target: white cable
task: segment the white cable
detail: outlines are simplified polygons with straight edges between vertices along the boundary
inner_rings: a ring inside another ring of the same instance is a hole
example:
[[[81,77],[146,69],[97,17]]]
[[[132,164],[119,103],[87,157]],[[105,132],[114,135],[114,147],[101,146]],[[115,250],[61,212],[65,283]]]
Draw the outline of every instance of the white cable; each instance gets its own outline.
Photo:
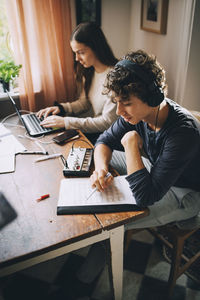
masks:
[[[1,122],[2,124],[9,118],[17,114],[16,112],[14,113],[9,115],[4,118]]]
[[[50,144],[55,142],[51,141],[45,141],[47,142],[43,141],[42,141],[39,139],[44,138],[44,135],[43,135],[39,137],[34,137],[36,138],[28,136],[27,132],[25,132],[25,134],[24,138],[27,138],[33,140],[37,140],[35,139],[40,140],[38,141],[42,144]]]
[[[15,113],[13,113],[5,117],[0,123],[2,123],[2,124],[9,118],[18,114],[17,113],[16,111]],[[31,112],[24,110],[20,110],[20,112],[24,112],[29,113]]]
[[[44,152],[42,153],[46,153],[47,152],[44,148],[40,143],[40,142],[36,140],[34,141],[37,146]]]
[[[9,126],[17,127],[24,128],[24,126],[16,124],[9,123],[5,122],[7,123],[4,123],[4,125]]]

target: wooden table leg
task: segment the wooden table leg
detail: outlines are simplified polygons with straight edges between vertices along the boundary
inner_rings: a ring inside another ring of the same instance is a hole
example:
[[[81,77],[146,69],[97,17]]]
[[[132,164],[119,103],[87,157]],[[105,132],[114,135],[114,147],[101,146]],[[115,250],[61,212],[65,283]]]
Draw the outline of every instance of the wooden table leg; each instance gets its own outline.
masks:
[[[124,235],[124,225],[119,227],[111,230],[110,233],[110,239],[111,259],[112,279],[113,285],[114,299],[117,300],[121,300],[122,298],[123,278],[123,255]]]

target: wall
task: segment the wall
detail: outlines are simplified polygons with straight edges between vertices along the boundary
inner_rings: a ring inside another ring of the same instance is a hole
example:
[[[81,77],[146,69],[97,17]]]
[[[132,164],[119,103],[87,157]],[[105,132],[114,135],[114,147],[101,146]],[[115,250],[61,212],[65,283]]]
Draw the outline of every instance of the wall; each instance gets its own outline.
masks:
[[[101,26],[108,41],[111,46],[113,51],[117,58],[119,58],[127,52],[129,42],[130,30],[130,18],[131,0],[102,0],[102,26]]]
[[[199,0],[197,2],[198,6],[195,11],[194,25],[191,44],[191,52],[189,56],[188,74],[186,73],[187,69],[187,60],[186,62],[188,47],[188,33],[192,24],[188,9],[192,11],[192,3],[195,3],[195,0],[169,0],[167,27],[167,34],[163,35],[149,32],[140,29],[141,4],[141,0],[102,0],[102,28],[117,57],[120,57],[128,51],[135,50],[140,48],[156,55],[159,61],[165,69],[168,85],[168,96],[178,102],[191,109],[200,111],[200,103],[197,96],[200,92],[200,85],[196,82],[200,77],[200,60],[196,58],[199,51],[199,38],[196,37],[200,30],[199,23],[200,19],[196,16],[199,11]]]
[[[130,28],[130,18],[131,0],[101,0],[101,27],[106,37],[108,42],[112,49],[116,57],[119,58],[127,52],[129,42]],[[70,0],[71,9],[72,23],[72,28],[73,30],[76,26],[75,0]]]
[[[199,59],[200,51],[200,14],[199,16],[200,8],[200,1],[198,0],[196,2],[196,3],[194,20],[191,44],[190,53],[189,59],[188,70],[186,81],[184,96],[182,105],[188,108],[188,109],[200,111],[200,103],[199,99],[200,95],[200,57]]]
[[[167,32],[165,35],[148,32],[140,29],[140,24],[141,0],[132,0],[131,19],[131,32],[130,36],[129,49],[143,49],[150,53],[152,53],[156,55],[160,63],[162,64],[166,71],[166,75],[168,84],[168,96],[174,99],[175,84],[176,80],[175,79],[178,74],[177,62],[179,47],[180,40],[181,22],[183,11],[183,7],[181,4],[182,0],[169,1],[168,13],[167,28]]]
[[[167,80],[169,87],[169,97],[174,97],[176,71],[177,73],[179,68],[176,68],[177,54],[179,47],[180,38],[179,33],[181,29],[181,17],[183,13],[183,7],[181,4],[182,0],[177,0],[169,1],[167,29],[167,34],[163,35],[149,32],[140,29],[141,5],[141,0],[102,0],[102,27],[117,54],[120,53],[120,56],[128,51],[140,49],[143,49],[148,52],[156,55],[159,61],[164,67],[166,70]]]

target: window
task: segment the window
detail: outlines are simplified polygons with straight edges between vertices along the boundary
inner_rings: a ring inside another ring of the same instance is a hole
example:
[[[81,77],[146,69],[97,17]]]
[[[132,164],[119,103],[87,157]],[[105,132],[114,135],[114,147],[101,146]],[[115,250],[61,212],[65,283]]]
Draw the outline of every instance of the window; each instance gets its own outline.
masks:
[[[5,4],[5,0],[0,0],[0,59],[12,60],[13,58],[11,47],[11,41],[8,27],[8,23],[7,18]]]
[[[6,0],[0,0],[0,60],[9,61],[14,61],[14,57],[12,47],[12,43],[11,36],[10,36],[8,23],[6,11]],[[15,90],[15,92],[18,92],[18,87],[17,80],[14,80],[16,81],[10,83],[10,89],[11,91]],[[0,83],[0,94],[2,94],[4,93],[2,85]]]

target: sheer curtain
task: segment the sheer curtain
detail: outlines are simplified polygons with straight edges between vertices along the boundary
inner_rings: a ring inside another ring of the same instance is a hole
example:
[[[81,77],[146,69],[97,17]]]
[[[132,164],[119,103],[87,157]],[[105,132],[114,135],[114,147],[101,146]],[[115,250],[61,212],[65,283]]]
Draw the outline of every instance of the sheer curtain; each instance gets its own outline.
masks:
[[[70,0],[6,0],[7,10],[16,63],[22,63],[22,68],[19,80],[20,100],[22,109],[36,111],[43,107],[52,105],[55,100],[59,102],[70,101],[73,99],[75,91],[75,85],[73,71],[73,55],[69,43],[71,32]]]

